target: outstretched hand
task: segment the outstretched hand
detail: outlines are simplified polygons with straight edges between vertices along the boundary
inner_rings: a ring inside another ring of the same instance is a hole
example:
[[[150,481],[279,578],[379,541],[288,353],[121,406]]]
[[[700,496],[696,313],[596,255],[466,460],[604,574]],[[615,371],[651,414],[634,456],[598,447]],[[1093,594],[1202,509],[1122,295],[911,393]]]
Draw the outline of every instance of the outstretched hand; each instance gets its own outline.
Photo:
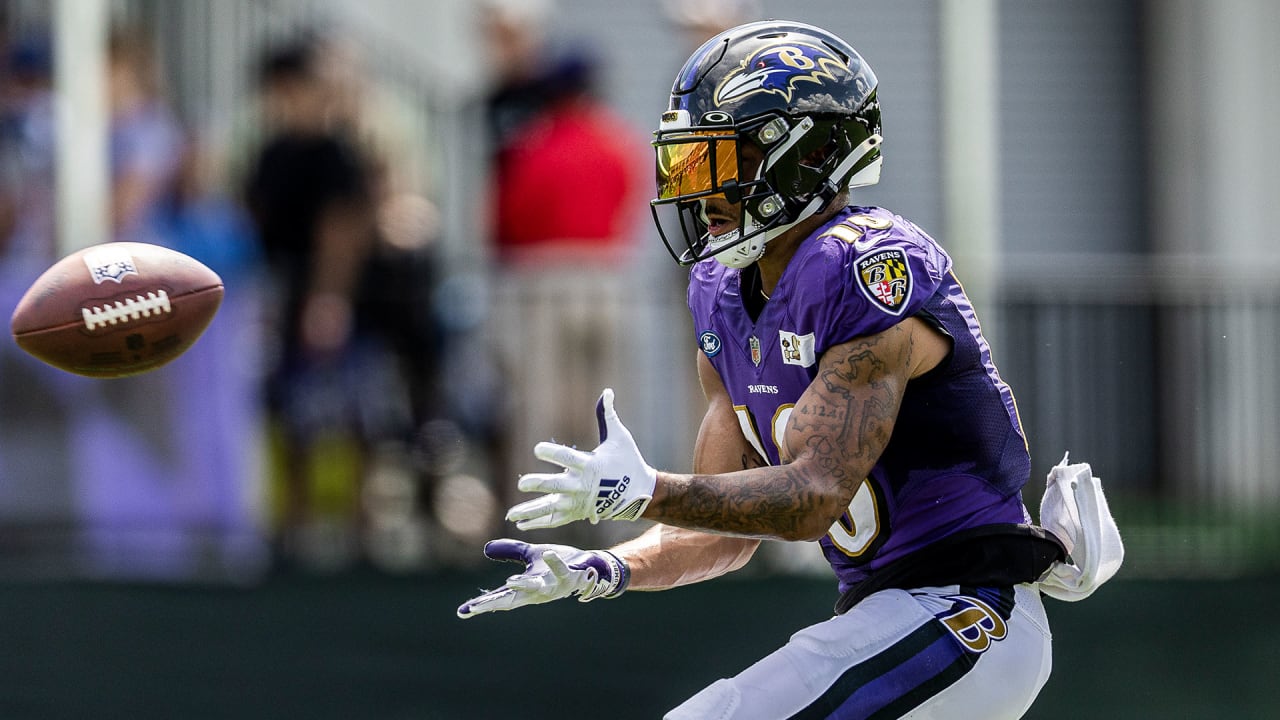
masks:
[[[576,595],[582,603],[601,597],[615,597],[625,590],[629,577],[627,566],[616,556],[605,550],[584,551],[570,546],[549,544],[531,544],[511,539],[501,539],[488,542],[484,550],[486,556],[494,560],[524,563],[523,573],[509,577],[502,587],[489,591],[469,600],[458,608],[457,615],[464,619],[488,612],[509,610],[532,604],[539,604]]]
[[[534,454],[538,459],[562,466],[564,470],[558,473],[530,473],[521,477],[517,486],[521,491],[548,493],[544,496],[513,506],[505,516],[522,530],[557,527],[577,520],[587,520],[593,524],[601,520],[635,520],[642,515],[653,495],[658,473],[644,461],[633,438],[614,410],[612,389],[605,389],[596,405],[601,443],[590,453],[555,443],[541,442],[534,447]]]

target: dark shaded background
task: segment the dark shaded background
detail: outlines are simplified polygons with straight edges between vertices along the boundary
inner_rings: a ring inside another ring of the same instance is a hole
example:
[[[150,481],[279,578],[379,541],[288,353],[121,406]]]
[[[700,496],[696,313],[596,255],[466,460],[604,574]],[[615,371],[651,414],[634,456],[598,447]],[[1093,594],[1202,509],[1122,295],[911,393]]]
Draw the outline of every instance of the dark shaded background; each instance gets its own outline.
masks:
[[[835,597],[827,581],[799,579],[728,579],[665,593],[634,593],[613,602],[561,603],[464,621],[454,618],[455,605],[497,576],[455,573],[405,579],[354,572],[334,579],[280,576],[253,590],[76,583],[0,585],[0,718],[337,718],[463,720],[482,718],[655,718],[717,677],[733,673],[785,642],[789,633],[826,615]],[[1271,718],[1280,700],[1275,677],[1280,628],[1266,619],[1280,580],[1273,578],[1228,583],[1115,580],[1083,604],[1045,600],[1055,636],[1055,670],[1027,718]]]

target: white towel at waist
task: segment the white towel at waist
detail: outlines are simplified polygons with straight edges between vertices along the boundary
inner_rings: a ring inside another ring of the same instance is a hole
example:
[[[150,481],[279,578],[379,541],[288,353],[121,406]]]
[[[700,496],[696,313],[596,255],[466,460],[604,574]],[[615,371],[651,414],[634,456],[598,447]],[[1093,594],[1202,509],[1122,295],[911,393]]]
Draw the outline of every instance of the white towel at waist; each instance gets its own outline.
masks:
[[[1040,580],[1040,588],[1046,594],[1058,600],[1077,601],[1086,598],[1116,573],[1123,561],[1124,549],[1120,534],[1110,511],[1099,479],[1093,476],[1089,463],[1068,464],[1068,455],[1050,471],[1040,509],[1040,525],[1062,541],[1069,553],[1068,561],[1055,563]]]

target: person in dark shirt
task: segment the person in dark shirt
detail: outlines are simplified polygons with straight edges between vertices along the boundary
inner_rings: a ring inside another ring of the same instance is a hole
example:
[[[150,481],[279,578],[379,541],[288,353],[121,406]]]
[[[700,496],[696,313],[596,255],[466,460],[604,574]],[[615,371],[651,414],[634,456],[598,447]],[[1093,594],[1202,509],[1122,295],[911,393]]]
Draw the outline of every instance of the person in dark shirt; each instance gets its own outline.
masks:
[[[358,419],[352,411],[349,384],[343,382],[360,334],[357,310],[358,292],[375,245],[375,208],[368,164],[343,130],[332,125],[334,96],[318,69],[318,44],[307,38],[267,52],[260,75],[266,136],[246,183],[245,200],[259,236],[273,292],[277,343],[266,379],[266,405],[282,441],[286,493],[280,541],[287,546],[312,517],[308,455],[318,438],[327,434],[343,437],[345,447],[359,447]]]

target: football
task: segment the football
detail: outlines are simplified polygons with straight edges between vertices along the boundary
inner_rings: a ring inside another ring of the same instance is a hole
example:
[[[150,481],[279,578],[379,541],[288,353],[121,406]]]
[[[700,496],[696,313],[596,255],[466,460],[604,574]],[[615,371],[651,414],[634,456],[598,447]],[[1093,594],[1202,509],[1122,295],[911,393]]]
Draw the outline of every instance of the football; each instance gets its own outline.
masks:
[[[200,336],[214,318],[225,292],[221,278],[204,264],[180,252],[157,245],[132,242],[113,242],[87,247],[62,258],[35,280],[16,306],[11,319],[11,331],[16,343],[26,352],[48,364],[74,374],[98,378],[115,378],[139,374],[163,366],[183,354]]]

